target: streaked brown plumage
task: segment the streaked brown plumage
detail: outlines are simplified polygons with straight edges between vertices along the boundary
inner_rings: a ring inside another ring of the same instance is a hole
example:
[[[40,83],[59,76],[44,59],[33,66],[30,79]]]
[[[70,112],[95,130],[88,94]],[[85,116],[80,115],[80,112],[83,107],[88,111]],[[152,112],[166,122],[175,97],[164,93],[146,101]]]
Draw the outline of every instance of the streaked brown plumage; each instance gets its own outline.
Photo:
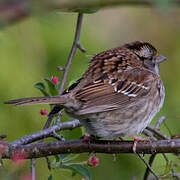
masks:
[[[8,101],[6,104],[24,105],[35,104],[57,104],[52,111],[52,114],[61,108],[57,107],[63,107],[67,113],[71,116],[79,119],[90,135],[97,135],[106,139],[132,135],[136,133],[140,133],[150,122],[163,105],[164,97],[164,87],[159,75],[158,68],[159,63],[166,59],[165,57],[157,54],[157,50],[150,44],[145,42],[136,41],[119,47],[102,52],[93,57],[90,62],[90,66],[80,79],[66,90],[62,96],[50,97],[40,97],[26,98]]]

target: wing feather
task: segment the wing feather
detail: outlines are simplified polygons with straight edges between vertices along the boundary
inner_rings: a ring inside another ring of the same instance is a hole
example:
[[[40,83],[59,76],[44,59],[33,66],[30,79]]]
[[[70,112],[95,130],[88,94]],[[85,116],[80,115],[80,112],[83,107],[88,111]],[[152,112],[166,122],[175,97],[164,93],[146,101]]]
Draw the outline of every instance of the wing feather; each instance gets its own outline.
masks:
[[[76,93],[76,98],[83,102],[83,103],[82,107],[78,110],[77,114],[80,115],[92,113],[96,113],[106,111],[118,109],[127,108],[127,105],[131,106],[133,102],[138,101],[140,97],[144,96],[148,96],[148,95],[150,91],[150,84],[154,81],[153,74],[144,70],[138,69],[133,69],[122,74],[120,72],[117,78],[110,77],[114,80],[110,82],[109,83],[109,79],[108,74],[105,79],[104,77],[106,76],[102,75],[102,80],[99,76],[98,81],[93,81],[88,83]]]

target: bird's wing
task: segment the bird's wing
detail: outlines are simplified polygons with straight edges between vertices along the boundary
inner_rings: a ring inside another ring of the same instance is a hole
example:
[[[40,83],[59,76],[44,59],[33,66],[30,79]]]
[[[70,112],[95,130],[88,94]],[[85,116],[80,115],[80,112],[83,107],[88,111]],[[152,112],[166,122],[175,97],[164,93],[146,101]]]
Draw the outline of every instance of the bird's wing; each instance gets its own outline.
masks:
[[[76,112],[78,115],[82,115],[91,113],[95,113],[112,110],[126,108],[133,102],[138,101],[138,99],[149,95],[150,90],[154,81],[154,74],[150,72],[143,69],[135,68],[137,69],[126,70],[128,71],[123,71],[123,73],[119,72],[118,75],[109,77],[106,73],[97,79],[90,82],[83,86],[75,95],[76,99],[80,100],[83,104],[81,108]]]

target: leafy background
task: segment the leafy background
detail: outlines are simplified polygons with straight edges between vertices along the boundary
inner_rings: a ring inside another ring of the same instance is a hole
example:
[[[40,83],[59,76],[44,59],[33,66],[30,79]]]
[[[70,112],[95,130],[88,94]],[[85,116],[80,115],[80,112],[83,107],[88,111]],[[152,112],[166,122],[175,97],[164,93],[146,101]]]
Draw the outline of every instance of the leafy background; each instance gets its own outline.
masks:
[[[46,117],[42,117],[39,112],[41,108],[50,108],[44,105],[23,107],[15,107],[4,105],[3,102],[9,99],[22,97],[37,96],[41,96],[41,93],[32,86],[46,77],[50,77],[56,74],[60,79],[63,73],[56,69],[56,65],[64,66],[66,62],[73,40],[77,14],[73,13],[59,13],[53,13],[39,17],[31,17],[0,30],[0,93],[0,134],[6,133],[8,136],[7,140],[10,141],[30,133],[40,130],[46,121]],[[81,36],[81,42],[87,50],[86,56],[78,50],[75,57],[68,76],[67,86],[71,80],[79,78],[88,65],[89,55],[135,40],[142,40],[150,42],[159,49],[160,53],[168,57],[168,61],[164,62],[160,67],[160,74],[166,88],[166,97],[164,106],[153,122],[161,115],[167,115],[166,125],[170,128],[172,134],[178,134],[180,131],[180,73],[179,69],[180,65],[180,14],[179,9],[168,9],[166,7],[158,9],[138,8],[118,8],[101,10],[93,14],[85,14]],[[144,164],[133,154],[121,154],[116,156],[116,160],[112,155],[96,154],[100,159],[99,167],[89,168],[92,174],[92,179],[99,180],[110,179],[114,180],[121,179],[132,179],[132,177],[142,178],[145,168]],[[45,159],[38,159],[36,166],[36,179],[47,179],[49,175]],[[157,156],[153,166],[156,172],[164,173],[166,164],[161,154]],[[57,170],[53,172],[53,179],[72,179],[71,174],[67,171]],[[71,131],[66,131],[65,136],[69,139],[76,139],[80,137],[79,129]],[[10,161],[6,159],[5,166],[9,173],[13,172],[13,168]],[[29,161],[25,166],[17,171],[17,173],[29,172]],[[81,154],[76,161],[82,161],[88,159],[89,154]],[[168,155],[171,160],[178,163],[177,158],[172,155]],[[163,132],[169,133],[164,125],[162,125]],[[63,121],[71,120],[71,118],[64,116]],[[174,169],[180,172],[179,164]],[[77,174],[73,179],[82,179]]]

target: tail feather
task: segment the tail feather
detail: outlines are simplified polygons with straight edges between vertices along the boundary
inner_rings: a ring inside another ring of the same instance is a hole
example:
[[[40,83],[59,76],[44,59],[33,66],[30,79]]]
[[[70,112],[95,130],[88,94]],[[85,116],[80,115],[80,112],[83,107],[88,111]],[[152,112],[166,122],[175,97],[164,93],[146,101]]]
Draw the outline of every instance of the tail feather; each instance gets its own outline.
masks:
[[[49,96],[45,97],[35,97],[25,98],[10,100],[6,102],[3,103],[7,104],[20,105],[26,105],[41,104],[58,104],[62,105],[66,103],[67,101],[67,97],[61,96]]]

